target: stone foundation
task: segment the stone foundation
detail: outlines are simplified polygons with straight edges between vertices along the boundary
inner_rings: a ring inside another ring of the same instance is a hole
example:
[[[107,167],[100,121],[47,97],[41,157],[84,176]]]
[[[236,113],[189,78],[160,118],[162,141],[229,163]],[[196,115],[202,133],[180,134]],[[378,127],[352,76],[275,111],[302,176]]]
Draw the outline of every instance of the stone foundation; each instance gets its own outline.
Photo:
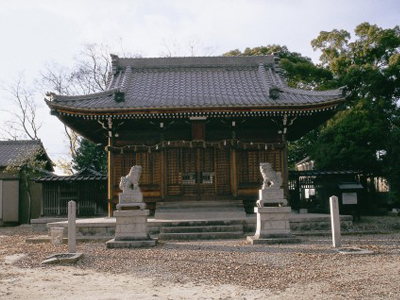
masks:
[[[115,238],[111,240],[106,243],[107,248],[127,248],[148,247],[156,245],[156,240],[150,238],[148,234],[147,218],[149,214],[149,210],[125,210],[123,211],[115,211],[114,215],[116,219]]]
[[[257,221],[256,232],[254,236],[256,239],[261,238],[266,238],[279,235],[286,235],[290,234],[289,215],[291,211],[291,207],[262,207],[264,208],[255,207],[254,211],[257,215]]]
[[[299,243],[300,239],[292,236],[290,230],[289,216],[291,211],[291,207],[262,207],[264,208],[255,207],[254,210],[257,215],[257,222],[256,231],[255,235],[251,237],[247,237],[248,241],[253,244],[269,244],[292,243]]]

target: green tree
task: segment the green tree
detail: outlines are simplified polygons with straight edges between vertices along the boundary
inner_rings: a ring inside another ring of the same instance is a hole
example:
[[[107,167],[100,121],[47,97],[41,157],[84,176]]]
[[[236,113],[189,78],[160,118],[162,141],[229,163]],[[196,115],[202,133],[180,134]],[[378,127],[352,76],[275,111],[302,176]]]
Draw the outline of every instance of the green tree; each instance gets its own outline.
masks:
[[[286,46],[276,45],[269,45],[252,48],[247,48],[242,52],[238,49],[230,51],[224,54],[224,56],[248,56],[269,55],[276,54],[280,59],[280,65],[285,73],[285,77],[289,86],[296,88],[313,89],[321,90],[330,88],[332,85],[332,81],[333,77],[331,72],[325,68],[322,68],[315,65],[310,58],[305,57],[298,53],[289,51]]]
[[[400,30],[398,26],[390,29],[384,29],[368,23],[362,23],[355,28],[355,38],[352,42],[350,32],[342,30],[334,30],[330,32],[322,31],[318,37],[312,41],[313,49],[321,51],[321,66],[332,72],[335,85],[340,86],[346,86],[348,94],[346,111],[339,113],[320,130],[320,134],[311,154],[320,168],[351,168],[360,170],[373,175],[382,175],[387,178],[393,191],[400,191],[400,184],[392,170],[400,170],[400,163],[398,159],[399,146],[397,117],[399,108],[397,103],[400,97]]]
[[[378,110],[372,110],[363,102],[367,101],[362,101],[352,108],[340,112],[324,126],[320,129],[318,137],[312,148],[309,149],[311,157],[316,161],[319,169],[340,170],[360,170],[367,174],[378,175],[382,175],[382,162],[377,157],[378,151],[382,150],[388,136],[387,130],[388,126],[388,120],[382,117],[382,112]]]
[[[90,168],[100,173],[105,174],[107,173],[107,153],[103,146],[95,144],[86,139],[81,138],[79,144],[78,148],[77,148],[75,153],[72,158],[73,168],[78,171],[86,168]]]
[[[393,128],[391,135],[391,139],[387,142],[386,154],[383,159],[384,165],[384,173],[386,178],[391,185],[391,194],[393,201],[397,201],[397,205],[400,205],[400,173],[399,169],[400,165],[400,126],[398,125]]]
[[[271,45],[265,47],[247,48],[242,52],[237,49],[224,54],[237,56],[252,55],[269,55],[277,52],[281,60],[281,66],[285,73],[289,85],[293,87],[318,90],[337,88],[344,86],[347,93],[345,109],[337,114],[328,122],[316,130],[306,135],[297,141],[289,143],[289,161],[292,166],[298,160],[308,155],[315,160],[319,169],[352,169],[359,170],[371,175],[385,176],[391,185],[391,190],[400,195],[400,183],[398,170],[400,170],[399,115],[400,83],[400,30],[398,26],[386,29],[367,23],[362,23],[355,28],[355,36],[352,40],[351,34],[344,30],[321,31],[318,37],[311,42],[313,49],[321,51],[320,64],[315,66],[311,60],[297,53],[288,51],[287,46]]]

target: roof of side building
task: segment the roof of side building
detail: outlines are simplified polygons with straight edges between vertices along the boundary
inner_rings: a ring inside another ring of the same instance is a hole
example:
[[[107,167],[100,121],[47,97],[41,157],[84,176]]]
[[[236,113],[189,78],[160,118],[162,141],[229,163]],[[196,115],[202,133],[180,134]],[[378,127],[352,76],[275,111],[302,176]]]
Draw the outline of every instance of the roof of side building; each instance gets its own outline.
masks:
[[[0,141],[0,167],[5,167],[9,166],[13,164],[17,164],[27,159],[33,155],[37,155],[41,149],[45,149],[44,148],[40,140],[17,140],[13,141]],[[53,170],[52,164],[50,159],[47,155],[45,151],[39,155],[44,157],[44,159],[48,161],[47,167],[49,170]]]

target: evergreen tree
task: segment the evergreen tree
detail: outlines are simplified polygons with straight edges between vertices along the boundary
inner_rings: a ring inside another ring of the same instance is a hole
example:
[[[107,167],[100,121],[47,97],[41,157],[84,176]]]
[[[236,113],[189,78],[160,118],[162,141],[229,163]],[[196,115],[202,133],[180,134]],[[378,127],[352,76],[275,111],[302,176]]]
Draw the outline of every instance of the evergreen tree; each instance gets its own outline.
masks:
[[[332,72],[334,80],[338,86],[346,86],[348,95],[347,100],[347,109],[338,114],[321,129],[318,138],[311,154],[320,168],[347,168],[356,169],[372,175],[386,177],[389,181],[392,191],[400,191],[400,183],[397,179],[400,168],[399,153],[399,110],[398,101],[400,97],[400,30],[398,26],[391,29],[384,29],[368,23],[362,23],[355,28],[355,40],[350,42],[351,34],[343,30],[323,31],[312,43],[313,48],[321,51],[321,66]]]
[[[76,151],[76,153],[73,157],[72,161],[74,169],[79,171],[85,168],[89,168],[103,174],[107,174],[107,153],[103,146],[95,144],[86,139],[82,138]]]
[[[281,59],[281,65],[290,86],[298,88],[321,90],[344,87],[347,94],[345,109],[336,114],[332,119],[318,129],[309,133],[297,141],[289,143],[289,161],[292,165],[297,161],[307,156],[315,159],[317,168],[322,169],[351,169],[360,171],[373,176],[382,176],[388,179],[393,194],[400,196],[400,127],[400,111],[399,107],[400,91],[400,30],[398,26],[386,29],[367,23],[362,23],[355,28],[355,38],[351,40],[351,34],[344,30],[321,31],[318,37],[311,42],[313,49],[321,51],[320,64],[315,66],[311,60],[297,53],[288,51],[287,46],[271,45],[265,47],[247,48],[242,52],[236,49],[224,55],[267,55],[277,52]]]

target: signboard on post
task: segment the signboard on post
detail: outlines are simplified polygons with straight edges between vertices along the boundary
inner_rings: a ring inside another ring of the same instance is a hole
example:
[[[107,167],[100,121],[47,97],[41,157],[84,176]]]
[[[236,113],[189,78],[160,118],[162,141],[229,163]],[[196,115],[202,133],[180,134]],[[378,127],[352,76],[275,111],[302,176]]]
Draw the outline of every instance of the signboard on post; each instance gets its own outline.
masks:
[[[342,193],[342,201],[343,205],[353,205],[357,204],[357,193],[355,192],[345,192],[347,193]]]

